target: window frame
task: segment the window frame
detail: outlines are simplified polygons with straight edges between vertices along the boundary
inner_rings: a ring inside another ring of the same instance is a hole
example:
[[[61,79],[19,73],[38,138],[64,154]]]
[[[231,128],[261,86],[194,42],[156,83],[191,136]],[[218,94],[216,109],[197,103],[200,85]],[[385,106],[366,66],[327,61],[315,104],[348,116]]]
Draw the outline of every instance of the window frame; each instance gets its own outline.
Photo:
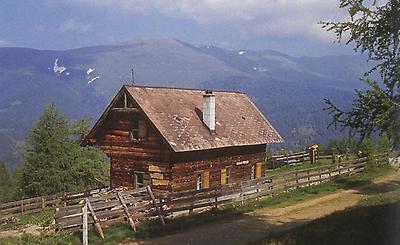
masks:
[[[203,188],[203,174],[202,172],[198,172],[196,178],[196,190],[202,190]]]
[[[137,141],[141,141],[147,138],[147,124],[146,120],[134,118],[132,121],[132,126],[130,131],[131,139],[132,140]]]

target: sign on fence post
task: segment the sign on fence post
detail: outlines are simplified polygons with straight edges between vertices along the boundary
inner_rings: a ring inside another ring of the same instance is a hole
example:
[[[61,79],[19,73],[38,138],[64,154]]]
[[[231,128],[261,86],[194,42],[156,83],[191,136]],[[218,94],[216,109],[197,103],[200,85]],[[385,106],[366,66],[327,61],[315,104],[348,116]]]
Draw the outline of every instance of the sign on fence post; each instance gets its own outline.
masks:
[[[83,245],[88,245],[88,222],[87,215],[88,217],[87,208],[87,204],[85,201],[85,204],[82,209],[82,228],[82,241]]]

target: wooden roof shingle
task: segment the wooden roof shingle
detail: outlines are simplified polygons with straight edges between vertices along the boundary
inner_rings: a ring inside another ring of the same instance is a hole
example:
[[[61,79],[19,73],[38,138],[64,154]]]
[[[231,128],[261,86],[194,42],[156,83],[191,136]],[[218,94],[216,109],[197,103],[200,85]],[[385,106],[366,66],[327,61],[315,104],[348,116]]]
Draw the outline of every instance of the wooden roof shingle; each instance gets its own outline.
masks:
[[[211,133],[207,126],[202,122],[201,113],[204,91],[197,89],[167,88],[163,87],[149,87],[129,85],[123,86],[129,94],[142,110],[175,152],[181,152],[212,149],[226,147],[278,143],[284,142],[279,134],[247,96],[246,94],[239,92],[233,92],[215,91],[216,111],[216,128],[215,133]]]

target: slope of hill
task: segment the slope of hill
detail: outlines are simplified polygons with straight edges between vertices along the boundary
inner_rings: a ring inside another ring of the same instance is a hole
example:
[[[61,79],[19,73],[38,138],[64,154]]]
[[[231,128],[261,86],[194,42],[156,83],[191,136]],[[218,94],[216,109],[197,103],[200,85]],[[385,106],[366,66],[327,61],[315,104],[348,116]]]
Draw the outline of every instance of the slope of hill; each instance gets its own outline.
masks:
[[[53,102],[57,104],[63,113],[71,119],[90,117],[97,119],[111,98],[120,88],[122,84],[131,83],[131,69],[134,68],[136,80],[139,84],[212,89],[239,90],[248,93],[286,140],[288,147],[300,146],[315,142],[324,142],[338,135],[337,131],[325,129],[330,119],[324,109],[323,98],[329,97],[343,106],[349,106],[355,88],[362,86],[358,79],[369,65],[359,56],[293,57],[274,51],[249,51],[245,50],[233,51],[208,46],[197,47],[172,39],[139,39],[138,40],[112,45],[98,46],[62,51],[52,51],[21,48],[0,48],[0,146],[0,161],[4,161],[14,166],[19,160],[18,147],[24,139],[46,104]]]

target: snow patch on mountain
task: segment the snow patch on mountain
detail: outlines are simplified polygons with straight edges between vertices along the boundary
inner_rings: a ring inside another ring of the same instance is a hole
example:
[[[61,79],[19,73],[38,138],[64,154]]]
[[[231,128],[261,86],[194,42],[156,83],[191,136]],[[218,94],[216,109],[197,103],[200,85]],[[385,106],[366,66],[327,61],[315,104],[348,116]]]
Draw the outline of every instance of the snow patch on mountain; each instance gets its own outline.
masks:
[[[57,75],[59,75],[63,73],[66,69],[67,68],[63,66],[59,66],[58,63],[58,59],[57,57],[54,63],[53,70],[53,72]]]
[[[86,72],[87,75],[89,75],[96,69],[92,68],[89,68]]]
[[[89,84],[100,78],[100,76],[97,76],[92,78],[88,81],[88,85]]]

